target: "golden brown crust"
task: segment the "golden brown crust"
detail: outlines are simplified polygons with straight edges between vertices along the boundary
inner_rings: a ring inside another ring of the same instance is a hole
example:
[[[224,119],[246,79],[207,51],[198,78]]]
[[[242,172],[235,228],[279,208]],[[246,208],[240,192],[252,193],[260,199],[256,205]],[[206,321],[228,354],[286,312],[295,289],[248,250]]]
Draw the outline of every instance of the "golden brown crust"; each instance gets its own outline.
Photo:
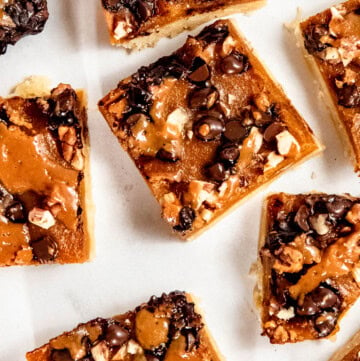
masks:
[[[330,361],[357,361],[359,357],[360,347],[360,331],[358,331],[346,344],[337,351],[334,354],[329,360]]]

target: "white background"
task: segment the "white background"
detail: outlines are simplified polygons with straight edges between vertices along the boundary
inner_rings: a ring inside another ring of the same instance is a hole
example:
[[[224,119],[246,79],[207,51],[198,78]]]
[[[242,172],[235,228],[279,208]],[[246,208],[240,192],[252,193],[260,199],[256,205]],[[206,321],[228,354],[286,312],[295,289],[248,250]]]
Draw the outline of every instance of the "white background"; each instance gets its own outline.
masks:
[[[324,104],[317,98],[317,88],[300,52],[295,46],[293,37],[282,26],[295,18],[297,7],[301,7],[305,18],[335,3],[331,0],[270,0],[267,6],[249,16],[237,16],[240,27],[251,42],[264,62],[282,85],[292,101],[327,147],[324,154],[288,172],[266,189],[255,196],[202,236],[191,243],[182,243],[172,236],[167,225],[160,219],[159,208],[135,167],[120,147],[96,107],[97,101],[125,77],[137,69],[178,48],[184,41],[186,34],[182,34],[176,38],[163,40],[154,48],[130,54],[123,50],[110,47],[99,0],[49,0],[50,18],[42,34],[23,39],[0,58],[0,94],[5,97],[13,86],[31,74],[46,75],[52,79],[53,85],[63,81],[88,90],[89,98],[89,124],[91,137],[92,179],[94,200],[96,207],[96,257],[91,263],[80,265],[25,267],[14,267],[0,270],[0,361],[23,361],[25,352],[41,345],[65,330],[70,330],[80,322],[100,316],[105,317],[124,312],[147,300],[151,295],[178,289],[194,293],[200,300],[210,328],[227,361],[252,360],[325,360],[357,330],[360,319],[359,304],[355,305],[343,321],[336,341],[311,341],[293,345],[273,346],[261,335],[257,314],[252,301],[253,278],[249,276],[250,264],[255,261],[262,200],[270,191],[305,192],[313,190],[331,192],[348,192],[358,195],[359,180],[353,172]]]

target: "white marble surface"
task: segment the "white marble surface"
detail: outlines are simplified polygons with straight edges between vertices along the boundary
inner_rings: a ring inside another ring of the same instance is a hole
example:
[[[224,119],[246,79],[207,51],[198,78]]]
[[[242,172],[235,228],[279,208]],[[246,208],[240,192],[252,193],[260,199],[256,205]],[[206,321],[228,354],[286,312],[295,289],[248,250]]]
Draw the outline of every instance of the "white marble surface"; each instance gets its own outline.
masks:
[[[49,0],[50,18],[43,34],[24,39],[0,58],[0,95],[6,95],[12,86],[31,74],[39,74],[51,77],[54,86],[61,81],[87,89],[89,96],[89,120],[92,148],[93,193],[96,206],[96,226],[97,254],[93,262],[81,265],[14,268],[0,269],[0,361],[23,360],[25,352],[43,344],[51,337],[70,329],[78,323],[99,316],[105,317],[126,311],[155,294],[180,288],[193,293],[201,299],[209,326],[227,360],[231,361],[248,360],[315,360],[324,361],[357,330],[360,319],[359,303],[353,307],[343,321],[336,341],[307,342],[295,345],[278,346],[270,345],[267,339],[261,336],[257,313],[252,302],[253,279],[248,275],[251,263],[255,260],[261,203],[266,194],[273,191],[304,192],[313,190],[359,194],[359,180],[352,171],[351,163],[344,156],[340,141],[324,105],[319,101],[313,79],[298,49],[294,46],[292,37],[284,30],[283,24],[294,19],[297,7],[302,7],[304,18],[333,4],[333,0],[269,0],[267,7],[249,16],[236,16],[240,26],[270,70],[282,85],[295,105],[327,147],[324,154],[287,173],[192,243],[184,244],[172,237],[159,215],[159,208],[132,163],[121,149],[96,108],[96,102],[120,80],[137,69],[178,48],[184,41],[186,33],[172,40],[162,40],[155,48],[132,54],[110,47],[98,0]]]

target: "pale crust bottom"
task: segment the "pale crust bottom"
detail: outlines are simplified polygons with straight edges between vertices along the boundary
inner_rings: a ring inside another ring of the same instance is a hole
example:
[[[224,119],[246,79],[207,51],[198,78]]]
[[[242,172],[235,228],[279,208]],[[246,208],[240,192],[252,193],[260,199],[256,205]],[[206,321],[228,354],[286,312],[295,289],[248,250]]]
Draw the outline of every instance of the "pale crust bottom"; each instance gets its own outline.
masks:
[[[337,105],[334,101],[329,89],[315,60],[313,56],[308,53],[304,45],[304,39],[300,28],[300,24],[298,24],[295,30],[295,34],[297,42],[301,49],[305,58],[310,69],[314,75],[319,85],[319,94],[330,112],[331,116],[340,136],[343,145],[345,149],[344,152],[346,156],[350,158],[350,159],[353,164],[355,172],[358,173],[360,169],[356,159],[356,155],[350,138],[342,120],[337,109]]]
[[[330,361],[342,361],[349,352],[351,351],[360,344],[360,331],[358,331],[349,341],[332,356],[329,360]]]
[[[193,29],[200,25],[209,21],[237,13],[245,13],[253,11],[265,5],[267,0],[258,0],[248,3],[235,5],[226,7],[222,9],[214,11],[195,15],[180,19],[172,23],[155,30],[154,32],[147,36],[140,36],[130,40],[125,41],[117,40],[111,36],[111,41],[112,45],[121,46],[133,50],[140,50],[147,47],[153,47],[161,38],[168,37],[174,37],[183,31]]]
[[[95,253],[94,230],[94,205],[92,197],[91,186],[90,159],[90,149],[89,136],[87,126],[87,124],[83,124],[85,136],[83,140],[84,144],[83,152],[85,161],[84,172],[84,181],[82,184],[80,191],[82,195],[81,199],[84,204],[83,211],[85,215],[84,218],[84,234],[86,235],[87,257],[83,262],[90,261],[93,259]],[[50,86],[51,82],[47,77],[41,76],[30,76],[14,88],[11,94],[13,96],[19,96],[25,98],[41,97],[49,95],[51,87]],[[84,90],[78,88],[76,91],[82,107],[87,108],[87,96]]]

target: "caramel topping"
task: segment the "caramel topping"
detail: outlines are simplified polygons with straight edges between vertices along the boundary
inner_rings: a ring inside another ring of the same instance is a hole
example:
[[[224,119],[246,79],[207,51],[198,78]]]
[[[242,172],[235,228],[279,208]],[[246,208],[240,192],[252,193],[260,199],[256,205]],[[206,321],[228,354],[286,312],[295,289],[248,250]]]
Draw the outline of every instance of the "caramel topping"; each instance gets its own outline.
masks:
[[[139,342],[145,349],[152,349],[158,347],[161,343],[166,343],[168,339],[169,323],[169,319],[158,313],[152,313],[145,309],[142,309],[137,313],[136,318],[136,335]]]
[[[181,361],[185,360],[190,361],[207,361],[208,359],[209,358],[205,358],[201,355],[200,354],[199,349],[194,349],[193,351],[189,352],[186,351],[186,341],[184,337],[185,336],[180,336],[180,337],[172,341],[166,354],[164,361]]]
[[[360,225],[355,225],[355,231],[349,236],[340,238],[333,244],[327,248],[322,256],[321,262],[310,268],[306,274],[301,277],[297,284],[290,287],[289,291],[292,298],[297,299],[303,295],[307,294],[313,290],[322,282],[329,278],[334,278],[349,274],[354,266],[359,261],[360,253]]]
[[[17,127],[13,126],[7,128],[4,124],[0,124],[0,141],[1,145],[0,154],[0,182],[12,193],[17,194],[21,194],[29,191],[33,191],[39,194],[48,193],[45,195],[56,197],[61,205],[61,209],[57,216],[68,228],[75,229],[77,221],[77,215],[76,215],[78,200],[76,193],[78,171],[64,167],[54,153],[55,145],[53,139],[47,134],[40,134],[33,136],[27,135]]]

